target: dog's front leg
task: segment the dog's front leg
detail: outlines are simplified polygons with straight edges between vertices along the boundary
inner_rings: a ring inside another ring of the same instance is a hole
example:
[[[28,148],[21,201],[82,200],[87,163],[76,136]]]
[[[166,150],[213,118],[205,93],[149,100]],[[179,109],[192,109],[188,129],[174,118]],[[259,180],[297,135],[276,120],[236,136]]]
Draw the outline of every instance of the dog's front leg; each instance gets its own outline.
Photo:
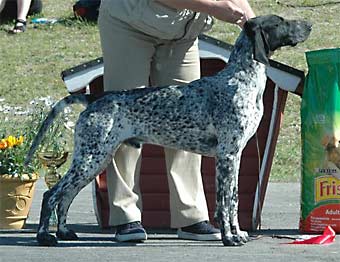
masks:
[[[238,213],[238,207],[239,203],[238,190],[239,170],[241,157],[241,153],[239,153],[235,160],[235,167],[236,173],[234,177],[235,179],[235,183],[233,183],[233,188],[231,200],[230,211],[230,217],[231,231],[234,237],[238,238],[241,242],[245,243],[249,241],[249,237],[247,232],[245,231],[240,230],[239,224]]]
[[[240,231],[238,223],[238,194],[237,196],[238,181],[239,157],[232,154],[222,152],[217,155],[216,162],[216,205],[215,218],[219,224],[221,231],[223,244],[226,246],[239,246],[244,244],[247,239],[247,235]]]

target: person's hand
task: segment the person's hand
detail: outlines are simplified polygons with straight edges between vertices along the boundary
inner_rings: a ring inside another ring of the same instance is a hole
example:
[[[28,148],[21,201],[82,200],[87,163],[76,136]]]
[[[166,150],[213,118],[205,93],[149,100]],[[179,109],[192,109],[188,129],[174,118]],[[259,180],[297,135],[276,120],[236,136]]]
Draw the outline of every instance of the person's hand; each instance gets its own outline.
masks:
[[[212,15],[216,18],[223,21],[239,25],[241,28],[248,19],[244,11],[230,0],[221,0],[219,1],[214,1],[214,4],[210,13]]]

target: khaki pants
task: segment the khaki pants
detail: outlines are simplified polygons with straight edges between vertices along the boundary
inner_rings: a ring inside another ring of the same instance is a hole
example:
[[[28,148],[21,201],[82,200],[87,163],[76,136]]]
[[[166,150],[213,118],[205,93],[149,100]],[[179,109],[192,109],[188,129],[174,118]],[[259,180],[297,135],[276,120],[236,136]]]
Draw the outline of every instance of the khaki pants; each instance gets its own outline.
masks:
[[[187,83],[200,77],[199,55],[197,41],[176,42],[162,41],[140,32],[110,16],[105,10],[101,10],[99,18],[99,25],[104,61],[104,91],[120,90],[146,86],[160,86]],[[201,156],[193,153],[165,148],[165,154],[170,195],[171,226],[177,228],[186,226],[209,219],[200,170],[201,166]],[[107,179],[110,209],[110,219],[109,223],[113,226],[141,220],[141,212],[142,206],[139,185],[139,179],[141,156],[141,150],[123,144],[117,151],[113,161],[107,169]]]

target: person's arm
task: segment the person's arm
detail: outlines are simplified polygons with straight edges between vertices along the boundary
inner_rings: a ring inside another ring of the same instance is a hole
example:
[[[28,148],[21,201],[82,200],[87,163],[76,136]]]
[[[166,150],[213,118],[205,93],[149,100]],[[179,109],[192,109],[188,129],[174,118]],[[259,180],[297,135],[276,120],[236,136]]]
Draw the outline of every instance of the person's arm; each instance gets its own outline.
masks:
[[[189,9],[196,12],[201,12],[206,13],[215,17],[218,19],[226,22],[238,24],[242,26],[246,20],[255,16],[247,0],[223,0],[219,1],[209,0],[154,0],[160,3],[167,6],[178,10],[185,9]]]

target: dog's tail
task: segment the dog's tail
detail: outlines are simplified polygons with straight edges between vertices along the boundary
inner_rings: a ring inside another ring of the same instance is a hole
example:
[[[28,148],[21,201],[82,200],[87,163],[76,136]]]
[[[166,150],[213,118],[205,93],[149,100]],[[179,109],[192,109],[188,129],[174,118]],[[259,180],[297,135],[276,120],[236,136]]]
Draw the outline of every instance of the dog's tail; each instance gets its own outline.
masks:
[[[57,103],[52,109],[49,113],[48,115],[43,122],[39,130],[32,143],[29,151],[26,157],[24,164],[25,165],[27,166],[30,162],[35,152],[42,141],[46,132],[52,124],[54,120],[60,112],[61,112],[67,107],[73,104],[82,104],[86,107],[90,102],[90,97],[84,94],[77,94],[75,95],[70,95],[64,98],[58,102]]]

